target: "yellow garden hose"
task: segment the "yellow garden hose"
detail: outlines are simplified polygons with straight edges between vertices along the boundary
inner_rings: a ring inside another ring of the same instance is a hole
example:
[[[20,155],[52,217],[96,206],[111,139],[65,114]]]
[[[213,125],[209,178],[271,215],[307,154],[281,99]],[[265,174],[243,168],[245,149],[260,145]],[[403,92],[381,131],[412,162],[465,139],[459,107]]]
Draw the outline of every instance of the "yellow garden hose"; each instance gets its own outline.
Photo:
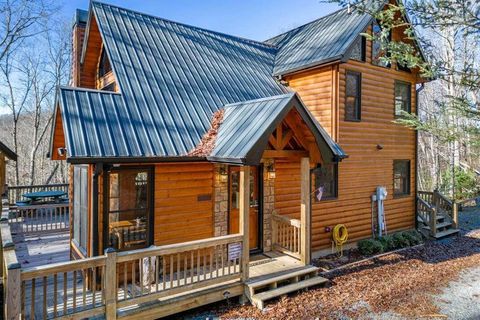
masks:
[[[343,244],[345,244],[348,239],[348,231],[345,225],[341,224],[337,224],[334,228],[332,234],[333,241],[332,242],[332,250],[333,252],[333,247],[335,244],[336,251],[341,253],[340,254],[340,258],[343,254]]]

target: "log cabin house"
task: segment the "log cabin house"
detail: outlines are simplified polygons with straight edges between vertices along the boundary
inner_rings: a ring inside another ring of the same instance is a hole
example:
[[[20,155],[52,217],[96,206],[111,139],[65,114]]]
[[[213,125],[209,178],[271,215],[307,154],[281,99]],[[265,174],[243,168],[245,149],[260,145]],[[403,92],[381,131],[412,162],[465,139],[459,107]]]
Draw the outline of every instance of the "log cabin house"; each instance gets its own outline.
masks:
[[[378,187],[385,187],[384,216],[388,232],[415,228],[416,158],[416,132],[393,122],[403,111],[416,112],[416,85],[424,81],[416,71],[394,63],[385,65],[379,44],[366,39],[360,33],[378,32],[380,26],[369,15],[343,9],[263,42],[254,41],[186,25],[92,0],[89,11],[77,10],[72,33],[72,86],[59,88],[51,141],[51,159],[70,162],[71,236],[71,259],[79,259],[99,256],[109,250],[119,256],[163,248],[170,258],[163,258],[163,276],[173,269],[186,277],[190,266],[216,266],[217,257],[239,265],[241,281],[248,284],[245,292],[237,281],[228,291],[231,296],[244,294],[260,307],[269,298],[324,281],[312,272],[311,259],[330,252],[333,226],[343,224],[348,228],[350,246],[377,233],[376,204],[371,200]],[[282,269],[283,273],[263,276],[258,287],[270,285],[268,292],[256,291],[251,260],[282,259],[285,255],[294,260],[295,270]],[[132,266],[117,270],[118,286],[137,279],[139,270]],[[202,302],[181,306],[186,308],[223,299],[227,290],[223,287],[207,294]],[[403,30],[392,31],[392,40],[403,40]],[[276,288],[286,278],[291,280],[287,286]],[[162,276],[158,261],[154,274]]]
[[[8,160],[17,161],[18,155],[3,143],[0,140],[0,196],[4,195],[7,190],[6,189],[6,182],[7,162]],[[1,203],[0,205],[0,210],[1,208]]]

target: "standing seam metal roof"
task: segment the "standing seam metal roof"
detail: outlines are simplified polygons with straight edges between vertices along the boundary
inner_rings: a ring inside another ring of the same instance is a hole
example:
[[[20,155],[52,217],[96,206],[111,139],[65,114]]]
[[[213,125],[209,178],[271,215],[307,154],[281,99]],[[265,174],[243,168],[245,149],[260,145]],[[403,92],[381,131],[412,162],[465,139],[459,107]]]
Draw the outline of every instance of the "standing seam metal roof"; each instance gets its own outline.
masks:
[[[210,127],[213,114],[225,105],[229,111],[233,104],[241,102],[252,109],[234,113],[245,117],[242,126],[250,130],[235,138],[236,145],[231,145],[226,149],[216,149],[213,157],[243,157],[251,140],[265,128],[262,123],[255,121],[260,113],[269,121],[273,114],[286,106],[273,108],[289,90],[277,82],[272,75],[278,49],[270,44],[261,43],[181,24],[98,2],[92,1],[89,20],[96,19],[103,42],[121,93],[75,88],[60,88],[59,99],[69,159],[101,158],[184,157],[197,146]],[[346,156],[341,149],[328,135],[297,97],[303,113],[311,120],[312,129],[321,136],[327,151],[339,159]],[[265,97],[269,102],[260,103]]]
[[[344,58],[349,48],[359,35],[368,25],[372,21],[372,17],[368,14],[355,11],[348,13],[348,9],[345,8],[275,37],[265,42],[277,46],[278,50],[276,57],[273,75],[282,75],[324,63]]]

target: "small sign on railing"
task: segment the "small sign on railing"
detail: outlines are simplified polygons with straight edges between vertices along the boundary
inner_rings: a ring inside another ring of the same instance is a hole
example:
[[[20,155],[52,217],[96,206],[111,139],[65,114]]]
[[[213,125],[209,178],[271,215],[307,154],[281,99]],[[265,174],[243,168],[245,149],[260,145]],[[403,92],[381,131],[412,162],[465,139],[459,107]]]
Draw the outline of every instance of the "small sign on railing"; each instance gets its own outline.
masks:
[[[240,257],[242,250],[242,244],[240,243],[231,243],[229,244],[228,245],[228,259],[232,261],[240,258]]]

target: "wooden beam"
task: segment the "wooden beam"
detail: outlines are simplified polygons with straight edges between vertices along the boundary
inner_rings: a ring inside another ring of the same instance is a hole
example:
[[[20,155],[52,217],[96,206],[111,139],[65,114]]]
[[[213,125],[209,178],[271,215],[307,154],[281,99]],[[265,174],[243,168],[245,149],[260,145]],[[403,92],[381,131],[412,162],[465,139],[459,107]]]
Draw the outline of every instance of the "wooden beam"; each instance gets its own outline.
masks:
[[[288,129],[285,134],[283,138],[282,136],[281,142],[279,143],[280,149],[284,149],[287,144],[288,144],[290,140],[293,136],[293,131],[289,129]]]
[[[276,148],[277,150],[281,150],[282,149],[280,145],[282,141],[283,135],[283,128],[282,123],[281,123],[277,125],[276,132],[276,141],[277,143]]]
[[[306,264],[310,264],[311,237],[310,231],[311,219],[310,196],[310,161],[308,157],[306,157],[301,159],[301,226],[301,259],[302,263]]]
[[[106,271],[104,276],[106,277],[105,282],[105,315],[107,320],[116,320],[117,316],[117,265],[116,256],[117,254],[114,249],[110,248],[105,249],[106,260],[106,264],[105,269]],[[143,279],[140,279],[140,284],[143,285]],[[139,266],[143,269],[143,263]]]
[[[243,237],[242,252],[242,261],[241,265],[242,271],[242,281],[248,280],[249,276],[249,226],[250,192],[250,166],[244,166],[240,168],[240,180],[239,182],[240,186],[239,195],[240,199],[239,204],[239,223],[240,233]]]
[[[309,155],[307,151],[299,150],[265,150],[263,154],[263,158],[295,158],[308,157],[308,154]]]

